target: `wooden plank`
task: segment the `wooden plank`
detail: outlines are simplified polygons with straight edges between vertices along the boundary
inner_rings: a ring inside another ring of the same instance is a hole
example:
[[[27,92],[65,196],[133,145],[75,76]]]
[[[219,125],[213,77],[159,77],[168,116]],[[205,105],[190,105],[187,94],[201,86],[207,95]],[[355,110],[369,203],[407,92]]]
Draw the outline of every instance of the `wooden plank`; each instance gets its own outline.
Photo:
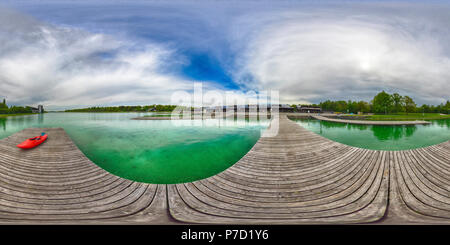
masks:
[[[204,180],[186,184],[170,185],[169,204],[173,215],[184,222],[203,223],[267,223],[271,224],[324,223],[352,223],[371,222],[382,218],[387,205],[388,177],[385,173],[388,169],[384,152],[365,150],[343,145],[324,138],[301,127],[283,115],[280,118],[280,133],[275,137],[261,138],[251,150],[237,163],[222,173]]]
[[[61,128],[51,129],[27,129],[0,141],[0,223],[94,224],[98,223],[127,224],[172,224],[181,222],[196,223],[243,224],[331,224],[380,222],[388,224],[431,223],[450,223],[450,141],[424,148],[404,151],[375,151],[348,146],[332,141],[305,129],[282,114],[279,119],[279,134],[274,137],[262,137],[244,157],[230,168],[212,177],[190,183],[171,185],[157,185],[133,182],[113,175],[103,170],[86,158]],[[23,139],[39,133],[46,130],[50,136],[49,140],[35,150],[23,151],[14,146]]]

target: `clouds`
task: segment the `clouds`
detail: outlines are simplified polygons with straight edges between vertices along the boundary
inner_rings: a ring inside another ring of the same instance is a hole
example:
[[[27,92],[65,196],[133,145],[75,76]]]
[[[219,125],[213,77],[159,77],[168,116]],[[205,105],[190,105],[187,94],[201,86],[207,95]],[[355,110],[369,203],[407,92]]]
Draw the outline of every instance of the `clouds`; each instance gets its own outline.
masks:
[[[450,79],[450,58],[448,50],[448,26],[444,19],[432,18],[429,11],[417,11],[413,17],[398,10],[389,15],[373,5],[369,12],[356,8],[350,10],[336,8],[331,12],[321,9],[309,9],[305,11],[285,11],[275,15],[249,16],[241,20],[259,28],[258,32],[242,38],[249,40],[239,61],[240,67],[237,71],[235,79],[249,85],[253,88],[278,89],[283,99],[290,102],[302,101],[307,102],[317,102],[325,98],[340,99],[368,99],[381,90],[399,91],[415,97],[419,102],[436,103],[442,102],[450,97],[448,86]],[[443,9],[433,9],[439,14],[450,9],[448,7]],[[247,82],[250,76],[252,82]]]
[[[85,105],[94,105],[150,103],[169,103],[172,91],[192,89],[192,81],[170,73],[171,67],[182,63],[184,59],[175,57],[173,51],[160,44],[149,43],[143,44],[136,44],[128,40],[118,40],[108,35],[88,33],[80,29],[47,25],[12,11],[2,9],[0,15],[0,22],[9,24],[0,26],[0,31],[3,45],[0,49],[0,94],[8,96],[8,100],[16,104],[43,104],[55,108]]]
[[[235,15],[233,11],[226,11],[231,7],[227,2],[219,3],[204,1],[200,3],[184,1],[175,2],[147,1],[128,1],[124,4],[117,1],[100,2],[96,1],[78,3],[61,1],[56,4],[29,4],[20,5],[21,10],[47,22],[59,25],[75,26],[94,33],[102,33],[139,43],[154,43],[163,44],[182,56],[188,57],[181,73],[193,79],[214,80],[222,84],[233,86],[224,68],[233,61],[228,48],[227,33],[229,19]]]
[[[370,100],[378,91],[398,92],[412,97],[419,103],[439,103],[450,98],[448,86],[450,78],[450,10],[449,4],[438,2],[427,6],[416,3],[401,3],[373,2],[345,4],[326,3],[258,1],[238,2],[229,1],[209,2],[184,1],[180,3],[150,2],[118,2],[110,4],[64,2],[41,5],[31,3],[20,5],[20,9],[52,24],[40,22],[26,15],[0,9],[0,93],[16,104],[43,104],[62,108],[95,105],[170,103],[171,93],[176,90],[192,90],[193,80],[208,80],[207,89],[260,90],[279,89],[281,102],[296,103],[318,102],[328,99]]]

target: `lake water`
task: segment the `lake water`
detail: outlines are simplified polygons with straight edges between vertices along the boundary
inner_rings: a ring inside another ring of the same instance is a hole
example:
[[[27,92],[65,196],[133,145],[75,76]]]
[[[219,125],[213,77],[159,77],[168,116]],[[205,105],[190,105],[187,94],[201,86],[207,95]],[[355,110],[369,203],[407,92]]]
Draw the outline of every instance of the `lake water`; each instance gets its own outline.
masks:
[[[40,115],[18,116],[5,119],[0,118],[0,138],[4,138],[26,128],[33,127],[63,127],[75,143],[86,156],[99,166],[108,171],[123,178],[149,183],[178,183],[194,181],[214,175],[226,169],[235,163],[250,150],[259,138],[261,130],[268,126],[268,120],[255,122],[256,121],[226,119],[220,120],[182,120],[178,121],[160,120],[129,120],[134,117],[149,115],[153,113],[48,113]],[[183,125],[173,126],[173,122]]]
[[[305,128],[322,136],[341,143],[362,148],[378,150],[402,150],[419,148],[441,143],[450,140],[450,119],[440,120],[433,120],[431,125],[388,126],[370,125],[361,125],[341,123],[325,121],[321,121],[313,119],[305,119],[303,120],[294,120],[299,124]]]
[[[33,127],[63,127],[84,154],[96,164],[106,170],[121,177],[142,182],[167,184],[189,182],[205,178],[216,174],[230,167],[249,151],[259,138],[262,129],[267,128],[269,120],[256,121],[227,119],[193,120],[129,120],[134,117],[156,114],[150,113],[45,113],[47,114],[0,118],[0,139],[6,137],[26,128]],[[401,126],[370,126],[338,123],[315,120],[294,120],[305,128],[332,140],[356,147],[379,150],[396,150],[411,149],[428,146],[444,142],[450,139],[450,120],[434,120],[431,125]]]

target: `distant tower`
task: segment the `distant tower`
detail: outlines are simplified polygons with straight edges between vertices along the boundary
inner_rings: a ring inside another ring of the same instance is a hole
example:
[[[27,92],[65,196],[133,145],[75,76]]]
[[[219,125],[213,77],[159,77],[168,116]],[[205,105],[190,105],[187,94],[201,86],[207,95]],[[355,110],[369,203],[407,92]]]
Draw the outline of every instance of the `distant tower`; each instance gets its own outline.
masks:
[[[43,113],[44,111],[43,105],[38,105],[38,113]]]
[[[6,104],[6,98],[5,100],[4,98],[2,103],[0,103],[0,108],[5,109],[7,109],[8,108]]]

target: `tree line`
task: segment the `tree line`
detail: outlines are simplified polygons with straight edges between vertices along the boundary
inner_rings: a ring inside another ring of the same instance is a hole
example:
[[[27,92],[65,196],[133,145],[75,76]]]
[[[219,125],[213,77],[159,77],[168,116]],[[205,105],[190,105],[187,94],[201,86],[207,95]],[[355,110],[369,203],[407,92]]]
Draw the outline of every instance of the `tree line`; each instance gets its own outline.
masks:
[[[139,106],[125,106],[103,107],[92,107],[80,109],[75,109],[65,110],[65,112],[146,112],[150,111],[161,112],[171,112],[178,106],[174,105],[159,105],[153,104],[155,105]]]
[[[2,103],[0,103],[0,114],[15,114],[28,113],[32,113],[32,111],[31,107],[27,106],[27,107],[18,106],[14,106],[8,107],[8,105],[6,103],[6,99],[3,99]]]
[[[429,105],[423,104],[422,106],[418,107],[412,98],[408,96],[403,96],[397,93],[389,94],[384,91],[382,91],[375,96],[371,102],[361,101],[354,101],[350,100],[346,101],[342,100],[338,101],[334,101],[328,100],[312,106],[321,107],[323,111],[329,111],[349,113],[356,113],[360,112],[367,113],[386,114],[395,113],[442,113],[449,114],[450,110],[450,102],[448,99],[445,104],[443,103],[436,105]]]

